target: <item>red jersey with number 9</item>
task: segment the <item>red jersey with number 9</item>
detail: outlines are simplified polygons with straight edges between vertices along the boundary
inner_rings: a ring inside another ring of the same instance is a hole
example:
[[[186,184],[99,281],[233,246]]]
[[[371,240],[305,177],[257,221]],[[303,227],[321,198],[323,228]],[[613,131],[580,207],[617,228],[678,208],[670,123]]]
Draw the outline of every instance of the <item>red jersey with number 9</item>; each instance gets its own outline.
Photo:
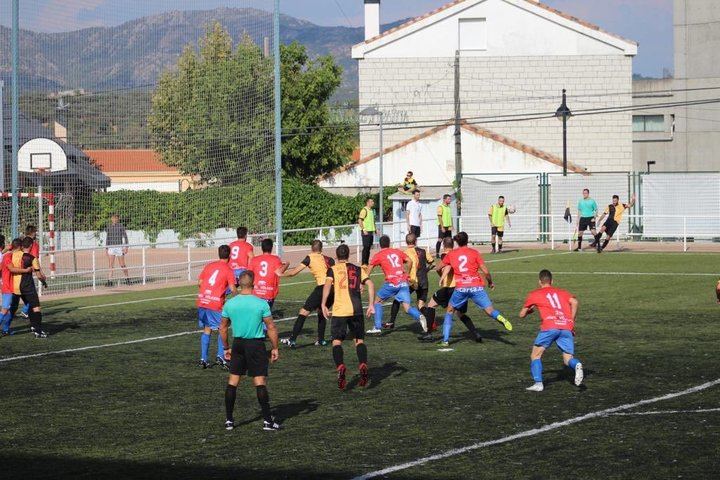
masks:
[[[527,308],[536,307],[542,320],[541,327],[541,331],[554,330],[569,330],[574,331],[574,321],[572,317],[572,309],[570,303],[570,299],[575,297],[570,293],[561,289],[553,287],[544,287],[533,291],[529,294],[523,307]]]
[[[276,272],[282,267],[282,261],[278,256],[271,254],[263,254],[253,258],[250,262],[249,268],[254,274],[254,287],[253,294],[266,300],[274,300],[279,293],[279,277]]]
[[[230,286],[235,284],[235,278],[234,273],[226,261],[219,260],[206,265],[199,276],[200,283],[199,292],[196,303],[198,308],[204,308],[218,312],[222,311],[225,300],[226,293]]]
[[[485,283],[484,278],[479,272],[480,267],[484,265],[484,260],[478,251],[472,248],[465,246],[453,250],[446,254],[442,261],[444,265],[450,265],[453,271],[456,287],[459,288],[484,287]]]
[[[385,276],[386,282],[396,285],[404,282],[408,282],[409,278],[404,268],[404,262],[408,260],[407,255],[400,250],[392,248],[385,248],[376,253],[370,261],[370,266],[375,266],[379,265],[383,271]]]
[[[248,269],[249,263],[249,255],[253,250],[253,246],[247,240],[239,239],[229,244],[230,250],[231,252],[229,265],[231,269],[235,270],[244,269]]]

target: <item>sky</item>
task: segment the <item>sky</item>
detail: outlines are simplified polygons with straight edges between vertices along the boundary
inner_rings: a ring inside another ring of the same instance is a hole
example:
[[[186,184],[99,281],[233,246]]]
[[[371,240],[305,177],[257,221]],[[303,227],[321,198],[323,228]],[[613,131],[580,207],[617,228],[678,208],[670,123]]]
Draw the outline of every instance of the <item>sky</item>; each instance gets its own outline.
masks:
[[[672,0],[544,0],[545,3],[564,12],[594,23],[609,31],[640,42],[639,54],[634,61],[634,72],[649,76],[661,76],[664,68],[673,68]],[[274,0],[26,0],[21,0],[21,27],[46,32],[69,31],[92,26],[113,26],[138,17],[172,10],[210,9],[223,6],[271,9]],[[363,26],[363,0],[280,0],[283,13],[321,25]],[[450,0],[382,0],[381,11],[383,23],[388,23],[399,19],[421,15],[444,4]],[[0,24],[9,25],[10,0],[0,0]]]

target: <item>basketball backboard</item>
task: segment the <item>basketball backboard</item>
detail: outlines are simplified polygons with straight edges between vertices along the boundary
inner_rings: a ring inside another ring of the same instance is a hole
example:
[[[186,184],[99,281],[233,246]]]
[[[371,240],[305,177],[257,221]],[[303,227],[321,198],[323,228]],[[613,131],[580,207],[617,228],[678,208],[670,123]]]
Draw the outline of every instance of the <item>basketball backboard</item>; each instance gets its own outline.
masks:
[[[35,138],[23,144],[18,153],[18,170],[24,172],[34,172],[41,171],[55,172],[67,170],[67,157],[61,146],[56,142],[51,139],[45,138]]]

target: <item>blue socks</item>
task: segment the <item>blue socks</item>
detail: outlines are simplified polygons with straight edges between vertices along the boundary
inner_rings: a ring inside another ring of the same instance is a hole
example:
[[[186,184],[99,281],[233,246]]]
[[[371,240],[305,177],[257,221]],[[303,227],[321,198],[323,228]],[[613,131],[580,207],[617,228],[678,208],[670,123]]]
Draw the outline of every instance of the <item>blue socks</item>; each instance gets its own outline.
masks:
[[[22,312],[27,315],[29,314],[30,309],[30,305],[28,304],[24,304],[23,309],[22,307]]]
[[[201,360],[206,361],[207,363],[208,354],[210,343],[210,338],[211,338],[210,334],[202,333],[201,336]]]
[[[410,307],[408,311],[408,314],[416,321],[418,321],[421,315],[421,312],[415,307]]]
[[[581,363],[578,359],[574,358],[573,358],[569,361],[568,366],[568,367],[574,370],[577,364]]]
[[[224,359],[224,345],[220,335],[218,331],[217,338],[217,343],[218,341],[217,350],[217,357]]]
[[[493,319],[497,319],[501,314],[498,310],[493,310],[493,311],[490,315]]]
[[[538,360],[532,360],[530,365],[530,369],[533,380],[537,383],[542,383],[543,379],[542,372],[543,374],[543,367],[542,362],[539,358]]]
[[[10,312],[7,312],[7,313],[0,316],[0,327],[4,333],[9,331],[9,329],[12,317]]]
[[[382,303],[376,303],[374,306],[375,311],[374,318],[374,327],[377,329],[381,329],[382,327],[383,311],[383,307]]]
[[[453,317],[453,313],[446,313],[444,318],[443,329],[443,342],[449,342],[450,334],[452,329]]]

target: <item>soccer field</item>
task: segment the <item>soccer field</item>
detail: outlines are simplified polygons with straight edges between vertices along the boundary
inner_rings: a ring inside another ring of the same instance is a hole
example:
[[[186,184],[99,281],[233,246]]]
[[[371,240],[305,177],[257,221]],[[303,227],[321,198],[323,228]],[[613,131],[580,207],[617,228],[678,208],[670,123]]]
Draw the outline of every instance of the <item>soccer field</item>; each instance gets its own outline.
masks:
[[[400,313],[399,328],[379,338],[367,338],[371,378],[369,387],[357,388],[354,375],[346,392],[338,391],[330,347],[313,347],[316,320],[310,317],[296,350],[281,348],[281,360],[270,368],[270,403],[286,429],[279,432],[263,432],[254,391],[248,382],[239,386],[235,420],[242,424],[230,433],[223,430],[225,372],[217,367],[205,371],[196,366],[199,350],[193,287],[51,301],[46,302],[44,320],[51,337],[39,341],[27,334],[27,321],[15,319],[16,335],[0,339],[0,461],[4,478],[353,478],[367,474],[399,478],[711,478],[720,466],[720,315],[714,292],[720,272],[715,254],[564,253],[533,251],[485,257],[498,286],[489,296],[516,328],[508,334],[473,306],[469,313],[486,338],[480,345],[469,339],[461,322],[455,324],[450,352],[440,352],[435,345],[418,342],[410,317]],[[556,285],[574,292],[580,300],[575,351],[585,366],[585,386],[577,389],[554,347],[544,357],[546,388],[543,393],[530,393],[529,352],[540,322],[536,315],[522,321],[516,317],[541,268],[553,270]],[[313,285],[308,275],[286,281],[275,309],[282,338],[288,334],[297,311]],[[348,342],[344,358],[354,374],[357,360]]]

